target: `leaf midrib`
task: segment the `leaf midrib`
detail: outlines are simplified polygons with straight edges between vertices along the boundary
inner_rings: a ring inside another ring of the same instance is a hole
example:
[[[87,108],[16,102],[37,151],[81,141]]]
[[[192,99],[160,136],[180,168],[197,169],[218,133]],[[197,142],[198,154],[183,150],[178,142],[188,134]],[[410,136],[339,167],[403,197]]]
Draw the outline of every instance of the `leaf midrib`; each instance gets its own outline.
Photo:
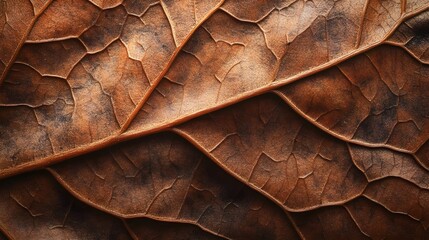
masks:
[[[172,127],[200,116],[218,110],[245,100],[265,93],[320,72],[339,64],[344,61],[386,43],[387,39],[394,33],[401,23],[429,9],[429,4],[426,5],[406,14],[403,14],[387,34],[379,41],[361,48],[358,48],[342,56],[287,78],[276,79],[266,86],[245,92],[214,106],[182,116],[171,121],[158,124],[152,127],[150,126],[138,131],[127,131],[138,113],[169,69],[180,51],[192,36],[195,31],[220,8],[224,1],[223,0],[202,19],[192,30],[187,36],[180,46],[178,46],[169,60],[166,66],[156,79],[151,87],[145,94],[134,110],[132,112],[125,123],[117,133],[105,138],[80,147],[29,162],[21,164],[17,166],[1,170],[0,175],[0,179],[6,178],[12,176],[36,169],[40,169],[59,162],[88,153],[108,147],[118,143],[155,133],[168,130]],[[410,153],[402,149],[393,149],[388,146],[383,146],[399,152]],[[350,140],[342,139],[343,141],[350,142]],[[377,146],[367,145],[370,147],[379,147]],[[310,124],[315,124],[311,120]]]

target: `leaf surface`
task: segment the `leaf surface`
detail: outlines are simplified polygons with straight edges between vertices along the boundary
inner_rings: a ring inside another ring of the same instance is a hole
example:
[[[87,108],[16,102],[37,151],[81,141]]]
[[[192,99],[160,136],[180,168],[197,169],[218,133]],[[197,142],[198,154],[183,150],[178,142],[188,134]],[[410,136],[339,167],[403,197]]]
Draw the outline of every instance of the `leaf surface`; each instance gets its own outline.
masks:
[[[0,2],[0,24],[1,28],[0,35],[0,83],[3,82],[6,75],[14,61],[16,56],[33,27],[34,23],[49,5],[53,1],[49,0],[28,0],[20,1],[9,0]]]
[[[5,147],[0,150],[2,157],[0,163],[2,169],[24,166],[28,163],[65,157],[65,155],[85,152],[84,148],[98,141],[97,145],[106,145],[109,139],[121,132],[121,128],[126,128],[139,104],[152,92],[162,76],[192,32],[216,9],[221,1],[207,1],[201,6],[188,7],[194,1],[183,1],[179,3],[154,1],[150,3],[143,2],[127,1],[115,7],[102,10],[92,3],[84,0],[75,1],[65,0],[53,2],[35,24],[30,33],[27,42],[17,56],[17,60],[11,68],[1,88],[1,134],[6,137],[1,139],[1,145]],[[26,136],[27,131],[33,133],[31,137]],[[35,147],[27,148],[28,144]]]
[[[67,54],[58,46],[43,46],[49,49],[57,49],[61,54],[50,54],[51,59],[43,58],[53,69],[56,65],[62,69],[47,74],[42,72],[24,77],[27,84],[32,86],[21,90],[13,89],[22,84],[15,76],[7,77],[2,89],[14,95],[2,101],[7,116],[1,116],[4,135],[10,136],[2,144],[15,150],[4,150],[1,154],[15,161],[5,160],[2,165],[11,174],[39,166],[43,166],[110,145],[114,143],[158,131],[201,114],[214,110],[318,72],[383,43],[403,21],[425,10],[429,5],[424,1],[410,3],[397,1],[387,2],[372,1],[354,3],[325,1],[268,2],[256,12],[250,7],[237,11],[244,2],[231,1],[223,2],[209,1],[201,6],[190,1],[140,3],[129,0],[113,8],[102,10],[96,5],[85,1],[81,3],[66,1],[62,4],[55,2],[36,23],[29,36],[30,43],[39,50],[39,44],[55,45],[57,41],[73,40],[79,47],[73,47],[73,53]],[[63,91],[70,92],[61,98],[54,92],[45,97],[45,92],[32,95],[39,105],[25,99],[40,83],[40,78],[51,74],[64,84]],[[35,133],[31,145],[39,145],[37,153],[24,147],[29,138],[20,138],[30,129]],[[22,57],[31,61],[22,63],[38,72],[39,60],[29,57]],[[282,22],[293,22],[290,28],[278,27],[271,29],[274,25],[280,26]],[[21,116],[25,116],[25,120],[12,127],[9,121],[16,122]],[[348,35],[338,30],[340,26],[348,28]],[[317,56],[307,50],[312,48],[319,49]],[[54,73],[68,71],[65,78]],[[106,20],[116,14],[115,21]],[[79,11],[65,11],[79,7]],[[58,59],[62,54],[67,60]],[[22,73],[31,71],[16,70]]]
[[[135,217],[146,217],[174,222],[185,222],[194,224],[216,235],[238,239],[296,239],[297,235],[286,215],[277,207],[265,198],[259,195],[222,171],[188,143],[177,136],[164,134],[120,145],[108,151],[104,151],[55,166],[51,170],[61,184],[76,196],[89,204],[115,215],[128,218]]]
[[[245,181],[285,206],[287,210],[301,211],[316,208],[320,206],[344,202],[358,196],[365,188],[367,182],[364,176],[354,165],[346,144],[339,141],[324,133],[302,119],[279,99],[272,96],[265,96],[247,101],[206,116],[196,119],[178,127],[177,132],[192,142],[215,161],[217,161],[230,171],[236,174]]]
[[[427,98],[426,82],[428,79],[429,67],[423,64],[398,47],[385,45],[358,56],[322,73],[284,87],[280,90],[280,94],[303,115],[327,131],[347,141],[370,146],[384,146],[405,152],[415,152],[428,140],[428,111],[427,101],[418,101]]]
[[[429,87],[429,0],[159,0],[2,0],[0,7],[0,239],[386,239],[427,239],[429,235]]]
[[[178,223],[158,222],[148,219],[135,219],[127,222],[127,224],[134,235],[134,238],[139,239],[180,239],[178,240],[192,239],[217,240],[222,238],[212,235],[192,225],[182,223]],[[168,229],[168,231],[165,230]]]
[[[110,238],[119,239],[131,239],[125,228],[120,221],[106,214],[84,205],[72,197],[46,172],[38,172],[22,176],[12,178],[2,182],[0,188],[1,195],[0,200],[0,207],[2,210],[0,216],[0,228],[5,232],[7,236],[13,239],[94,239],[101,238],[106,239]]]

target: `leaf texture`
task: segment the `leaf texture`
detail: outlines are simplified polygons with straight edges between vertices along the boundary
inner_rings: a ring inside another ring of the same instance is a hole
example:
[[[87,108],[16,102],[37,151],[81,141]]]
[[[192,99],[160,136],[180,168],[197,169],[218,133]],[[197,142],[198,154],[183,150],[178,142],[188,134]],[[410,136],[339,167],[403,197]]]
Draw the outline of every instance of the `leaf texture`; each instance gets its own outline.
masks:
[[[1,184],[1,196],[0,204],[2,211],[0,218],[2,230],[10,237],[14,239],[26,239],[30,238],[39,239],[54,239],[60,237],[63,239],[95,239],[99,238],[130,239],[129,235],[120,220],[82,204],[74,199],[50,176],[46,172],[42,173],[33,173],[26,176],[8,179]]]
[[[415,153],[427,140],[427,107],[425,101],[421,102],[418,100],[427,98],[425,87],[429,68],[421,64],[403,50],[385,45],[340,64],[318,76],[311,77],[287,86],[280,90],[289,103],[304,112],[301,113],[322,127],[347,141],[364,144],[370,146],[384,146],[393,148],[401,151]],[[366,71],[358,71],[363,68]]]
[[[3,169],[62,154],[67,151],[78,151],[79,147],[113,136],[126,126],[129,117],[139,104],[153,89],[160,77],[182,46],[185,40],[183,35],[190,34],[216,7],[216,1],[209,1],[202,7],[195,10],[188,8],[189,3],[183,0],[180,4],[157,2],[149,3],[128,1],[116,7],[102,11],[91,3],[83,0],[79,1],[66,0],[54,2],[38,20],[29,35],[29,40],[18,55],[16,63],[12,67],[1,89],[2,123],[2,145],[9,147],[1,149],[3,157],[0,164]],[[194,21],[187,20],[185,24],[175,16],[179,10],[188,19],[188,14],[195,17]],[[34,132],[31,139],[24,134],[30,131]],[[28,143],[34,145],[33,149],[24,147]],[[176,30],[169,25],[180,25]]]
[[[256,188],[264,192],[284,206],[288,210],[309,210],[320,206],[344,202],[357,196],[365,189],[366,183],[364,175],[354,166],[346,144],[330,137],[303,120],[279,99],[268,96],[261,98],[256,98],[204,117],[192,121],[178,128],[177,132],[192,142],[207,154]]]
[[[429,239],[429,0],[203,0],[199,1],[181,0],[3,0],[0,6],[0,239],[386,239]]]
[[[7,1],[3,1],[0,5],[0,25],[2,29],[0,33],[0,83],[3,82],[7,72],[12,65],[17,54],[30,33],[35,22],[52,1],[50,0],[37,0],[33,1],[29,0],[19,1],[9,0]]]
[[[72,192],[80,199],[121,217],[133,217],[140,216],[166,220],[192,223],[215,234],[229,238],[246,239],[290,239],[297,238],[295,231],[284,213],[268,200],[254,192],[223,172],[188,143],[176,136],[170,134],[151,137],[143,141],[133,142],[118,146],[106,152],[100,152],[92,156],[58,165],[51,170],[61,184]]]
[[[212,235],[208,234],[195,226],[181,223],[179,224],[176,223],[158,222],[148,219],[137,219],[131,220],[126,224],[132,232],[134,238],[139,239],[178,239],[182,240],[189,239],[203,239],[212,240],[223,239]],[[168,231],[165,230],[168,229]]]

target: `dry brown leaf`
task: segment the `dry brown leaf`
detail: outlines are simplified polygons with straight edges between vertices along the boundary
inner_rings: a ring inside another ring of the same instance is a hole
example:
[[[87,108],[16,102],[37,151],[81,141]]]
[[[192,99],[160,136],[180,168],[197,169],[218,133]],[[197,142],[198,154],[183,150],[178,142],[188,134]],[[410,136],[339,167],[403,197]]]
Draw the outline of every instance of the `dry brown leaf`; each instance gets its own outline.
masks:
[[[422,189],[398,178],[387,178],[376,182],[369,185],[363,195],[375,202],[379,203],[392,212],[404,214],[409,216],[414,219],[418,220],[425,229],[428,229],[429,211],[425,208],[429,207],[428,200],[429,202],[429,194],[428,190]]]
[[[213,234],[235,239],[296,239],[297,235],[286,215],[276,206],[267,199],[254,192],[221,170],[183,139],[171,134],[163,134],[122,144],[110,149],[57,165],[50,170],[61,184],[79,199],[114,215],[126,218],[145,217],[172,222],[181,222],[192,223]]]
[[[0,228],[5,232],[7,236],[13,239],[107,239],[131,239],[126,229],[122,224],[120,220],[92,208],[79,202],[72,197],[46,172],[39,172],[11,178],[2,182],[0,186],[0,191],[1,195],[0,206],[2,210],[0,214]]]
[[[0,239],[224,239],[429,239],[429,219],[429,0],[423,0],[177,0],[3,0],[0,6],[0,179]],[[44,168],[49,171],[29,172]]]
[[[363,174],[354,165],[346,143],[340,141],[326,134],[301,118],[289,107],[279,99],[272,96],[264,96],[243,102],[215,113],[198,118],[178,127],[174,130],[193,143],[214,160],[255,188],[268,195],[288,210],[297,211],[302,211],[328,205],[339,204],[354,198],[362,193],[366,186],[367,182]]]
[[[371,239],[366,234],[359,229],[354,220],[344,207],[338,206],[331,206],[309,211],[292,214],[293,218],[305,239],[354,239],[358,240],[363,239]]]
[[[193,225],[182,223],[157,222],[150,219],[133,219],[128,221],[127,220],[127,225],[132,233],[135,239],[171,239],[184,240],[189,239],[214,240],[223,239],[213,235],[208,234],[197,227]]]
[[[362,197],[346,204],[345,207],[363,233],[373,239],[427,239],[429,233],[420,222],[401,214],[396,214],[392,212],[380,205],[365,198]]]
[[[400,151],[414,153],[428,140],[429,127],[429,102],[423,100],[428,98],[429,67],[423,64],[408,54],[405,50],[395,47],[384,45],[340,64],[335,68],[289,85],[279,90],[281,95],[304,116],[332,134],[346,141],[369,146],[379,146],[388,147]]]

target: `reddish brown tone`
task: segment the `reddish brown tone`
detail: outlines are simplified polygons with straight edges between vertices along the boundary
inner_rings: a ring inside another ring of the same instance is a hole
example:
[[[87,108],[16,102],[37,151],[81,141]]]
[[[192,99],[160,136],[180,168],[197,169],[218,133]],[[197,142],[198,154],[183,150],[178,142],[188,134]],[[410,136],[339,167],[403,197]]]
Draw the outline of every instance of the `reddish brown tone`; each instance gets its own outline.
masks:
[[[120,220],[92,208],[79,202],[72,197],[46,172],[40,172],[12,178],[2,182],[0,186],[1,199],[0,204],[2,211],[0,215],[1,227],[7,236],[14,239],[54,239],[58,238],[67,239],[94,239],[101,238],[106,239],[110,238],[117,239],[129,239],[129,235]]]
[[[298,238],[289,220],[282,210],[263,197],[229,176],[183,139],[171,134],[163,134],[118,145],[113,148],[60,164],[49,169],[62,185],[78,198],[89,204],[115,215],[127,218],[146,217],[174,222],[192,223],[216,235],[237,239],[281,239]]]
[[[0,239],[352,239],[429,239],[429,0],[265,0],[161,0],[5,0],[0,3],[0,192]]]
[[[175,129],[180,134],[193,143],[209,156],[252,186],[268,195],[288,210],[301,211],[316,208],[321,206],[344,202],[357,196],[363,191],[367,183],[363,174],[354,166],[346,144],[335,139],[306,122],[280,100],[268,95],[250,100],[209,115],[194,120]]]

